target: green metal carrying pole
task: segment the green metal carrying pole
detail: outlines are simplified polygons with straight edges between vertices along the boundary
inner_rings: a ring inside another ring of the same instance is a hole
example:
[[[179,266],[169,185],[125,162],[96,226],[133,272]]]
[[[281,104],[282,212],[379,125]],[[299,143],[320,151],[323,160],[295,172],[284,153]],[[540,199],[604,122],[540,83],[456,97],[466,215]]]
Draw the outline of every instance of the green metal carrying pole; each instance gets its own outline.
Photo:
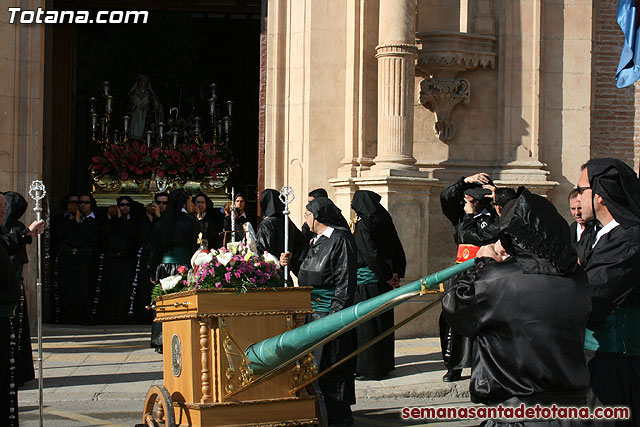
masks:
[[[260,375],[279,365],[321,341],[326,337],[352,323],[358,319],[396,297],[423,289],[429,290],[443,282],[467,270],[475,265],[475,258],[440,271],[419,280],[393,290],[317,320],[258,343],[252,344],[245,350],[245,354],[250,363],[250,367],[255,375]],[[389,305],[388,309],[392,309],[394,305]]]

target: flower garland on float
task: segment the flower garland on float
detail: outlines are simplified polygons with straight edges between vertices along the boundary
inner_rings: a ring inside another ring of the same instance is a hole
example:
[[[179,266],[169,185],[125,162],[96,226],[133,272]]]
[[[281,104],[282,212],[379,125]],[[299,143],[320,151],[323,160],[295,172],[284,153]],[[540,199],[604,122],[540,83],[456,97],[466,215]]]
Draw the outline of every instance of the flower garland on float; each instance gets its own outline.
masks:
[[[152,304],[158,296],[184,291],[198,289],[212,289],[235,288],[240,295],[252,289],[263,288],[276,288],[284,285],[278,269],[280,266],[277,258],[266,251],[262,256],[255,253],[248,247],[241,242],[233,242],[217,250],[198,249],[190,260],[191,268],[183,265],[177,268],[178,274],[161,279],[152,292]]]

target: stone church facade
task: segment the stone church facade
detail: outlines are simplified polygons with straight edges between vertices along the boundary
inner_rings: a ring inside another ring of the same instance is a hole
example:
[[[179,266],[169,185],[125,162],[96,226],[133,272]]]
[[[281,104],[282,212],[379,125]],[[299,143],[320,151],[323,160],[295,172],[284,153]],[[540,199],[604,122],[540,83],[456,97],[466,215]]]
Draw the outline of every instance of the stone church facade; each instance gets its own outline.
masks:
[[[348,218],[351,197],[357,188],[377,191],[393,217],[408,256],[407,280],[414,280],[451,264],[455,254],[450,225],[440,211],[439,194],[444,186],[460,177],[485,170],[499,186],[526,186],[549,197],[568,218],[566,196],[578,179],[581,164],[593,156],[616,156],[637,168],[640,161],[640,92],[635,87],[616,89],[614,78],[623,38],[616,21],[616,0],[263,0],[261,127],[259,146],[259,188],[294,187],[297,197],[292,207],[292,219],[300,225],[308,191],[324,186]],[[50,41],[46,26],[9,24],[9,0],[0,0],[0,119],[0,180],[3,192],[10,189],[26,194],[30,181],[41,176],[51,152],[44,143],[47,106],[45,49]],[[48,7],[49,1],[21,1],[22,8]]]

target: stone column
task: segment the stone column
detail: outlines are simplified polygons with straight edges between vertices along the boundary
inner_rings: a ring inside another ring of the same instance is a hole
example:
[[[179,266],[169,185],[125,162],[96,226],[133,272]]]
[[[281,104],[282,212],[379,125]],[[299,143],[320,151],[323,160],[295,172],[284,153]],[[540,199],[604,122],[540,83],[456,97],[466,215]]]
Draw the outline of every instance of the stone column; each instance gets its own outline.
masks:
[[[416,0],[380,0],[379,17],[379,44],[376,48],[378,63],[378,151],[373,169],[417,169],[414,165],[416,161],[412,154],[413,140],[415,60],[418,51],[415,44],[416,12]]]

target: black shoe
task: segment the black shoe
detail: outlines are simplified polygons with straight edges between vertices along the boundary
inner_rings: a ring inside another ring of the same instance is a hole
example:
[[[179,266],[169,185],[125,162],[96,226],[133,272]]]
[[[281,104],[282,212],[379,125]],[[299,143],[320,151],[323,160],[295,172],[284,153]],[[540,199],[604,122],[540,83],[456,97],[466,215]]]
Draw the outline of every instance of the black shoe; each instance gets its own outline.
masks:
[[[461,380],[461,376],[462,370],[458,369],[451,369],[447,371],[447,372],[443,377],[443,381],[446,382],[453,382]]]
[[[162,347],[155,347],[155,352],[161,354],[163,354],[163,350]]]

